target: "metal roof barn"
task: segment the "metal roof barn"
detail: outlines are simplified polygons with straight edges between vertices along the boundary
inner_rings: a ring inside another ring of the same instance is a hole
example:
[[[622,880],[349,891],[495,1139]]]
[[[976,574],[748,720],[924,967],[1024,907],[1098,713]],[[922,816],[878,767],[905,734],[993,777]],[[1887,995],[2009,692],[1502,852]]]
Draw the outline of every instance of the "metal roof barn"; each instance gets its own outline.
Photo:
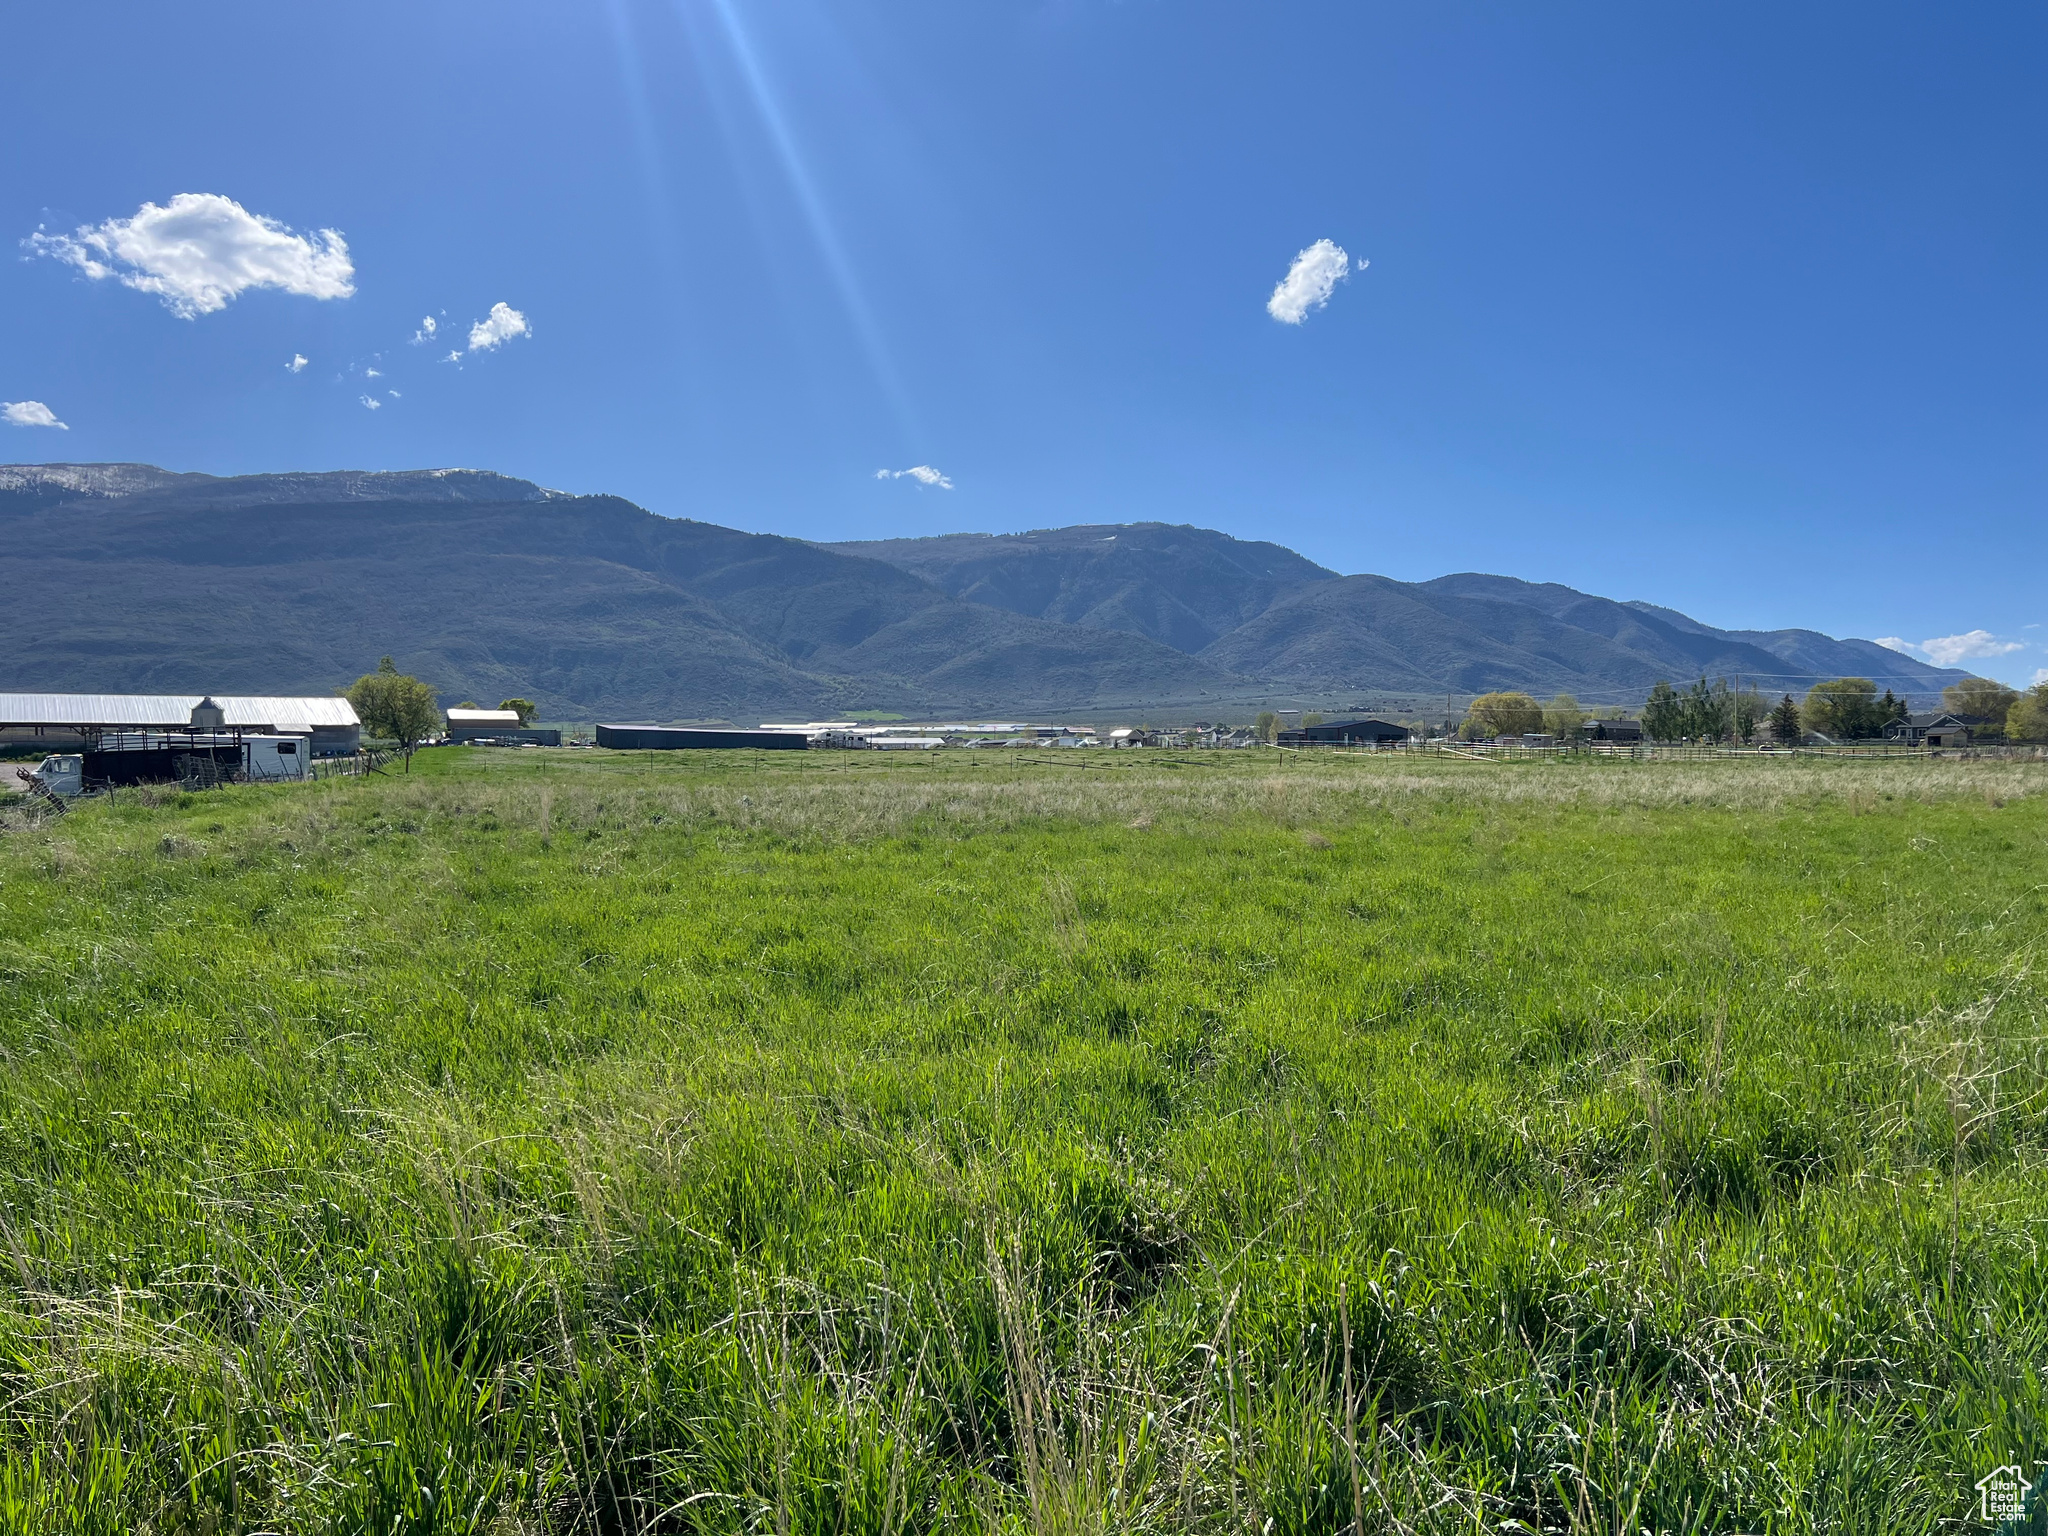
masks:
[[[189,726],[193,711],[208,695],[35,694],[0,694],[0,728],[41,726],[78,728],[127,727],[178,729]],[[212,696],[213,702],[221,708],[226,727],[244,729],[271,727],[281,734],[308,734],[316,727],[349,727],[361,724],[348,699],[337,697]]]
[[[118,694],[19,694],[0,694],[0,732],[40,735],[47,731],[73,732],[84,741],[96,740],[100,733],[152,729],[186,733],[194,728],[308,737],[315,756],[344,755],[357,751],[361,730],[359,718],[347,698],[324,696],[134,695]],[[210,702],[218,708],[218,718],[199,719],[200,705]]]

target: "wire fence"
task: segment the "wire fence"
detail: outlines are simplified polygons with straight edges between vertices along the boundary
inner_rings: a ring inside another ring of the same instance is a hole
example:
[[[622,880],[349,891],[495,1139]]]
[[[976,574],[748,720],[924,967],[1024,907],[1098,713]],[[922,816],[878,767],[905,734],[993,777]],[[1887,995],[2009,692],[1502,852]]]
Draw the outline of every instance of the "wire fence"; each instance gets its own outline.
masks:
[[[1887,742],[1831,745],[1739,745],[1692,743],[1563,743],[1546,745],[1517,742],[1462,742],[1436,739],[1422,742],[1391,743],[1376,747],[1330,743],[1287,744],[1274,749],[1285,754],[1372,756],[1398,755],[1486,761],[1573,758],[1639,761],[1696,761],[1812,758],[1988,760],[2048,760],[2048,746],[2021,744],[1984,744],[1934,748]]]
[[[310,777],[317,780],[351,777],[359,777],[381,772],[384,765],[397,755],[389,751],[365,748],[346,756],[319,758],[312,760]]]

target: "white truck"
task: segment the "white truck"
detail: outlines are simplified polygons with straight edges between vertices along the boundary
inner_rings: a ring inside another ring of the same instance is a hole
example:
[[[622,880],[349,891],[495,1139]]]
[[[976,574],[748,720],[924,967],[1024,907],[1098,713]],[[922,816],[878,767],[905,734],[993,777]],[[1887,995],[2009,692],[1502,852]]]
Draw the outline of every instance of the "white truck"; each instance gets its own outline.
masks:
[[[79,796],[83,791],[83,757],[79,754],[56,754],[47,756],[37,768],[29,771],[29,776],[39,781],[45,789],[54,794],[67,798]]]

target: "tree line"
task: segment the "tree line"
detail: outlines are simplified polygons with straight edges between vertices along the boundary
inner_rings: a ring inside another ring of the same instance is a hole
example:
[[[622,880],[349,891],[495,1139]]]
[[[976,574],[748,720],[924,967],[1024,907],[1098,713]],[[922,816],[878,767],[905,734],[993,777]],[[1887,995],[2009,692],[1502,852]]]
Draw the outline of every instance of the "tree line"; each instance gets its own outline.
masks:
[[[1643,737],[1651,741],[1708,743],[1752,740],[1761,733],[1783,744],[1796,743],[1812,732],[1836,742],[1874,740],[1911,718],[1907,702],[1888,688],[1880,695],[1871,679],[1846,677],[1816,682],[1800,702],[1787,693],[1774,704],[1754,688],[1702,677],[1682,690],[1665,679],[1654,685],[1639,716]],[[1943,690],[1943,709],[1970,724],[1975,739],[2027,743],[2048,742],[2048,681],[2022,692],[1990,679],[1970,676]],[[1570,694],[1559,694],[1546,706],[1524,691],[1498,691],[1474,698],[1457,733],[1468,741],[1544,733],[1565,741],[1583,733],[1591,717]]]

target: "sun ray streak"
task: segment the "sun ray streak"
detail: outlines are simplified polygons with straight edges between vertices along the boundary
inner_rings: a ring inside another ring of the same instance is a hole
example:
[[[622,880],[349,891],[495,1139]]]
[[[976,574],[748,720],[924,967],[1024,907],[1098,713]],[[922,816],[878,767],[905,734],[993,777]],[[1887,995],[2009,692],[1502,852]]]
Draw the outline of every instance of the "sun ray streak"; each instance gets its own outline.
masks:
[[[732,0],[709,0],[744,84],[823,260],[851,325],[867,355],[868,364],[908,446],[922,447],[922,434],[882,330],[866,298],[850,258],[780,100]]]

